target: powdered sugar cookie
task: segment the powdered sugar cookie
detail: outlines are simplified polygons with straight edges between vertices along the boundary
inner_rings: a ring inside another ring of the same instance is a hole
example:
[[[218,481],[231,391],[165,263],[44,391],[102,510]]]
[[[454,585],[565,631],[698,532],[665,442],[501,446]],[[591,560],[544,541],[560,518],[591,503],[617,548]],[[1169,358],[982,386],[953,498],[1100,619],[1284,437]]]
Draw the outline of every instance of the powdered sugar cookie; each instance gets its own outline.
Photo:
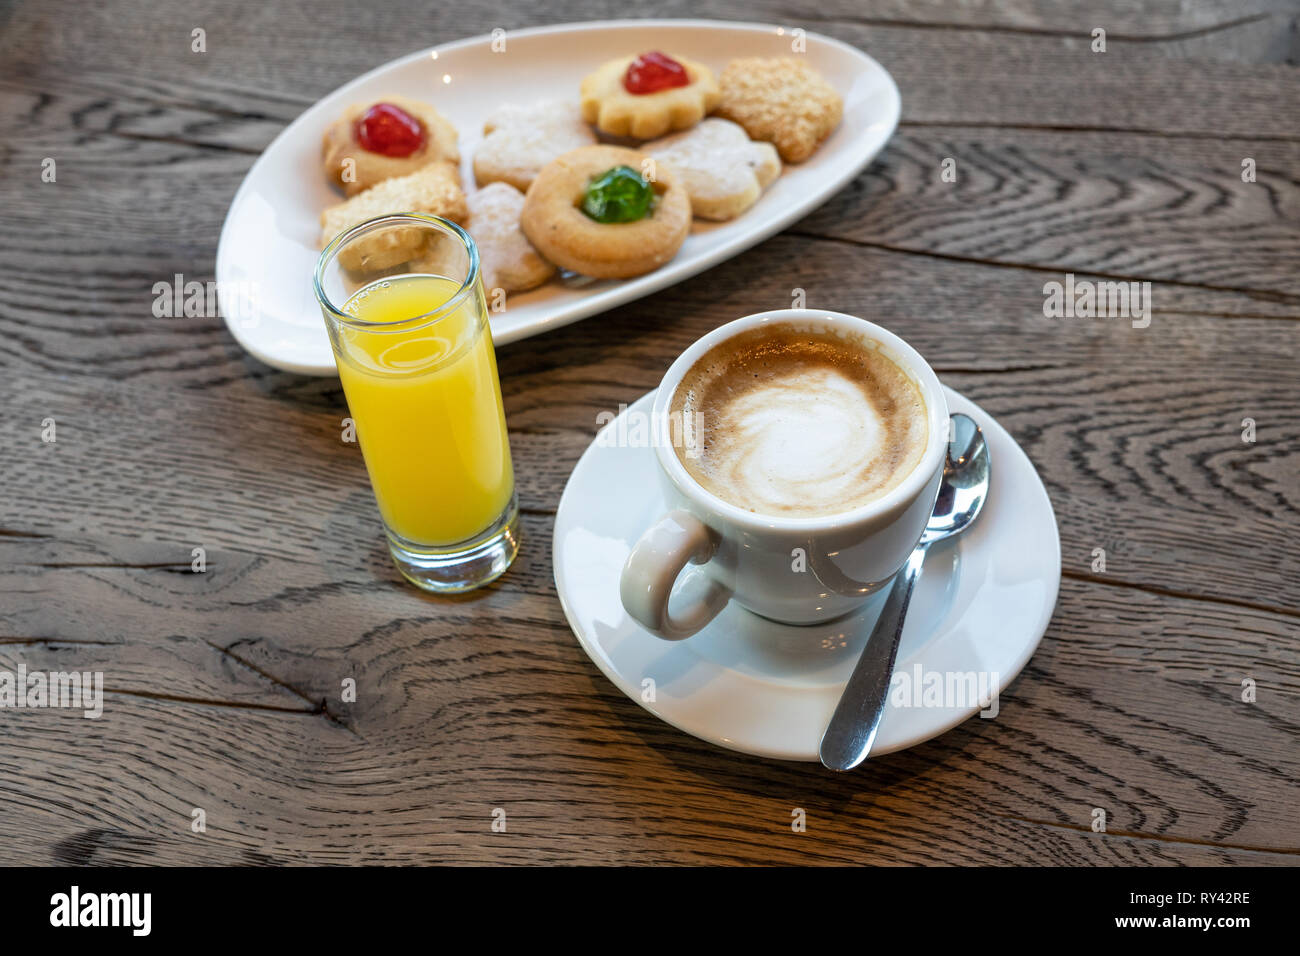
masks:
[[[730,121],[712,117],[704,120],[691,130],[675,134],[643,145],[642,149],[656,160],[669,165],[680,178],[690,198],[693,213],[696,217],[713,220],[727,220],[735,217],[753,205],[767,186],[780,175],[781,165],[776,148],[770,143],[752,141],[741,127]]]
[[[430,164],[413,174],[387,180],[341,203],[324,210],[321,215],[322,230],[320,240],[322,247],[353,226],[375,217],[405,212],[421,212],[463,223],[468,215],[465,196],[461,188],[458,169],[450,163],[439,161]],[[387,268],[419,256],[423,251],[425,232],[411,228],[394,228],[346,247],[339,253],[338,260],[345,268],[356,270],[375,270]]]
[[[458,138],[455,128],[430,105],[395,95],[389,95],[380,100],[350,106],[339,119],[327,129],[322,142],[322,158],[326,175],[342,188],[346,196],[353,196],[385,180],[414,173],[435,161],[443,160],[459,164]]]
[[[720,80],[721,97],[716,111],[718,116],[738,122],[752,138],[772,142],[786,162],[796,163],[807,159],[838,124],[842,114],[842,98],[813,68],[797,57],[765,58],[739,58],[728,64]]]
[[[469,215],[468,231],[478,247],[480,253],[483,284],[489,295],[497,288],[510,292],[523,291],[536,287],[556,274],[556,267],[541,256],[520,228],[520,218],[525,202],[525,195],[505,182],[493,183],[470,195],[467,200]]]
[[[689,197],[669,167],[657,167],[653,183],[640,175],[650,157],[638,151],[615,146],[597,145],[577,149],[560,157],[544,167],[528,191],[520,220],[521,229],[541,254],[563,268],[595,278],[625,278],[649,272],[671,259],[686,239],[692,222]]]
[[[671,57],[657,51],[608,61],[582,81],[580,91],[583,118],[607,134],[645,139],[658,137],[674,130],[687,129],[699,122],[717,103],[719,95],[718,85],[711,71],[701,64],[679,57]]]
[[[542,167],[564,153],[596,142],[596,138],[583,119],[581,110],[576,104],[547,99],[531,106],[503,105],[490,115],[484,125],[485,138],[474,154],[473,168],[477,183],[481,187],[493,182],[505,182],[522,192],[526,191]]]

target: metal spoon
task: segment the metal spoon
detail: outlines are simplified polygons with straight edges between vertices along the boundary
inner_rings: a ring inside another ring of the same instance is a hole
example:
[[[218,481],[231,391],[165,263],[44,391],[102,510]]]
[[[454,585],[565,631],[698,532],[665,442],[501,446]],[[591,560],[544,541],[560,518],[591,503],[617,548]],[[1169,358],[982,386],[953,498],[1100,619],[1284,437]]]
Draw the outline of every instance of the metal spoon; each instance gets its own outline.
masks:
[[[831,770],[847,771],[859,765],[870,753],[883,715],[908,607],[929,545],[962,532],[973,523],[987,496],[991,476],[989,456],[982,432],[973,420],[964,414],[951,415],[950,438],[944,472],[934,509],[920,542],[896,577],[879,618],[835,710],[820,745],[820,761]]]

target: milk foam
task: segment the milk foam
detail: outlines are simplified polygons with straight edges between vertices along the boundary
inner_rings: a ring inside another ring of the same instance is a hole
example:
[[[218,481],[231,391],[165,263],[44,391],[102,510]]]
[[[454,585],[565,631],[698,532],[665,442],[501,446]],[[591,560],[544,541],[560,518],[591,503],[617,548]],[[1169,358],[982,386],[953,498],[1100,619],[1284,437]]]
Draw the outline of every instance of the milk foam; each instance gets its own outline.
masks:
[[[884,421],[857,385],[833,369],[812,369],[777,376],[737,398],[728,408],[728,426],[719,433],[708,453],[710,478],[726,490],[726,498],[743,501],[756,512],[787,511],[806,505],[820,509],[855,497],[857,482],[887,450],[882,446],[886,433]]]
[[[815,516],[849,511],[885,494],[911,472],[923,455],[928,436],[928,421],[924,401],[918,388],[897,365],[873,348],[809,332],[778,330],[765,329],[750,343],[743,339],[729,341],[705,356],[686,374],[671,404],[674,412],[697,416],[703,424],[702,446],[693,457],[677,454],[689,473],[709,491],[735,505],[757,513],[787,516]]]

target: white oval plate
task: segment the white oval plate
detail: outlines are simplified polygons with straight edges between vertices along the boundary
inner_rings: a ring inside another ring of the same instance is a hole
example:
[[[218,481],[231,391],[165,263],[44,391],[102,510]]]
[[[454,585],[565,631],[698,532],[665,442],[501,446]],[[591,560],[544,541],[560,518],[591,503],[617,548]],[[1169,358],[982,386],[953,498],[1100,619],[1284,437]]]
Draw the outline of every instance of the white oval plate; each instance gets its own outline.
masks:
[[[464,183],[473,186],[472,160],[485,116],[503,102],[528,103],[545,98],[576,98],[581,78],[606,59],[652,49],[674,51],[720,70],[734,57],[791,53],[791,31],[774,26],[694,20],[624,20],[553,26],[505,33],[505,51],[493,52],[491,35],[441,45],[388,63],[329,93],[289,125],[255,162],[233,200],[219,242],[215,272],[226,322],[236,340],[253,356],[277,368],[304,374],[335,375],[333,356],[311,286],[322,209],[342,200],[320,169],[320,145],[323,132],[349,104],[393,93],[430,102],[459,129]],[[697,225],[675,258],[660,269],[632,280],[596,282],[577,289],[553,281],[539,289],[511,296],[506,310],[491,317],[495,343],[504,344],[582,319],[662,289],[727,259],[769,237],[814,209],[855,177],[881,150],[897,126],[902,102],[893,79],[872,57],[839,41],[808,32],[804,55],[844,97],[843,122],[807,162],[787,168],[754,207],[729,223]]]
[[[731,604],[699,633],[683,641],[668,642],[649,634],[626,614],[619,598],[619,577],[631,549],[645,529],[665,510],[653,449],[594,442],[576,464],[557,509],[552,557],[557,590],[564,612],[583,649],[609,679],[631,699],[674,727],[720,746],[768,758],[817,761],[820,740],[884,601],[883,591],[861,611],[825,625],[778,625]],[[982,428],[990,451],[992,479],[988,500],[977,522],[963,535],[931,548],[910,606],[894,672],[899,682],[884,714],[872,757],[913,746],[947,731],[980,711],[997,716],[979,700],[979,675],[984,675],[990,695],[1002,693],[1029,660],[1051,619],[1061,578],[1059,540],[1052,506],[1034,466],[1007,431],[977,405],[951,389],[945,389],[949,410],[970,415]],[[931,698],[927,682],[974,674],[976,694]],[[649,393],[623,414],[648,417],[654,393]],[[702,570],[688,567],[679,586],[689,589]],[[638,433],[616,420],[605,427],[613,435]],[[653,681],[653,699],[647,699],[648,681]]]

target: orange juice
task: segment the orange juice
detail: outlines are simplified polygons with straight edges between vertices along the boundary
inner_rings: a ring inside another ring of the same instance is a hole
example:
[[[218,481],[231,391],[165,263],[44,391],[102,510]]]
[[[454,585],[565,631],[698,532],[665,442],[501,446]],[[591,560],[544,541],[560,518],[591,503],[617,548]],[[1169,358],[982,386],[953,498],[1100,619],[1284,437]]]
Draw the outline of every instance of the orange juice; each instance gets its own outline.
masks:
[[[492,525],[506,511],[515,487],[493,346],[480,289],[473,289],[458,305],[432,321],[418,318],[447,304],[461,285],[441,276],[416,274],[377,280],[351,295],[342,311],[363,323],[397,323],[381,330],[342,327],[337,338],[338,369],[380,512],[390,532],[416,545],[444,546],[462,542]]]

